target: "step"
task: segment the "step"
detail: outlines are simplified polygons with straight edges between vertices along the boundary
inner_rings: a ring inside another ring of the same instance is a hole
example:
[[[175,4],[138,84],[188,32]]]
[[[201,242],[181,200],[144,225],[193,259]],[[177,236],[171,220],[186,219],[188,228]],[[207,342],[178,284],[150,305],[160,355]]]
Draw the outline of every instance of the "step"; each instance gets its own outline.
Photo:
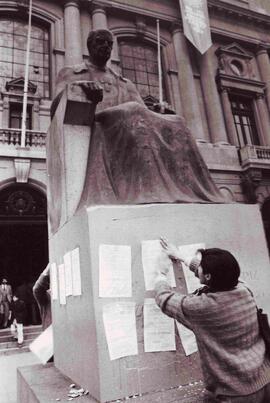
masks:
[[[17,346],[17,340],[12,339],[12,341],[5,342],[0,344],[0,352],[3,349],[12,348]],[[25,344],[29,345],[36,337],[32,338],[27,338],[29,339],[24,338],[24,344]]]
[[[41,332],[41,330],[37,330],[30,333],[31,332],[24,332],[24,337],[25,339],[36,338]],[[2,343],[8,342],[13,340],[13,337],[10,331],[9,334],[4,336],[0,335],[0,347]]]
[[[22,347],[18,347],[16,344],[16,347],[9,348],[5,349],[0,349],[0,356],[5,355],[9,355],[22,353],[29,352],[29,345],[23,345]]]
[[[3,355],[9,355],[14,353],[18,353],[25,352],[29,351],[29,345],[42,331],[42,326],[40,325],[34,325],[36,326],[32,326],[24,327],[24,341],[23,346],[19,347],[18,346],[17,341],[13,339],[13,336],[11,335],[10,328],[6,329],[1,329],[0,332],[0,356]]]
[[[31,325],[29,326],[24,326],[24,332],[25,334],[30,332],[30,333],[37,330],[38,331],[42,331],[42,326],[40,325]],[[0,337],[6,335],[10,335],[10,327],[4,329],[0,329]]]
[[[25,352],[30,351],[29,348],[29,346],[33,340],[37,337],[33,337],[35,338],[24,339],[22,346],[18,346],[17,340],[13,340],[9,342],[3,343],[0,344],[0,356],[3,355],[9,355],[15,353]]]

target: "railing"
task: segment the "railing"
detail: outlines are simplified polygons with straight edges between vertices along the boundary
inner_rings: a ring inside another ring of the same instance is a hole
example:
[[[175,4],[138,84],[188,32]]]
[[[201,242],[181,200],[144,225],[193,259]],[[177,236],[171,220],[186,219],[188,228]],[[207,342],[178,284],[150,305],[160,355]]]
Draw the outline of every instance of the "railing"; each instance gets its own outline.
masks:
[[[259,159],[265,159],[270,160],[270,147],[267,148],[263,147],[256,147],[256,152],[258,160]]]
[[[250,145],[246,145],[246,146],[240,149],[240,153],[242,165],[251,164],[249,163],[269,164],[270,166],[270,147],[264,146]]]
[[[9,148],[16,148],[20,147],[21,139],[21,129],[14,129],[8,128],[6,129],[0,129],[0,147],[2,148],[3,146]],[[46,144],[46,133],[38,131],[30,130],[26,130],[26,147],[37,150],[45,150]]]

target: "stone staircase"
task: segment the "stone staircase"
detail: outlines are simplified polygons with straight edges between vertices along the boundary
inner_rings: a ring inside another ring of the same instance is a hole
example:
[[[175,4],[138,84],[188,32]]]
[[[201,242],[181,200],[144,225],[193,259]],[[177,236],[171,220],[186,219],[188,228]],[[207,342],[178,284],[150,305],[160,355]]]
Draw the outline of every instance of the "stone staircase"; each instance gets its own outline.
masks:
[[[28,326],[24,327],[24,341],[22,346],[18,347],[17,342],[17,341],[13,339],[12,334],[11,336],[10,328],[4,329],[0,329],[0,356],[3,355],[9,355],[15,353],[25,352],[29,351],[29,344],[42,332],[42,328],[41,325],[30,325],[32,326]]]

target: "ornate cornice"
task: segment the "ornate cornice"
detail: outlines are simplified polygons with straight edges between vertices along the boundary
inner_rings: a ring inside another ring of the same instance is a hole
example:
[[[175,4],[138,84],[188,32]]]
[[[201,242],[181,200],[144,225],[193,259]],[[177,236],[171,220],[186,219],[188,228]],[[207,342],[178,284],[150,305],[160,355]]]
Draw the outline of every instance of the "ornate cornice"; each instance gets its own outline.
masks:
[[[247,23],[252,22],[263,24],[270,26],[270,15],[262,14],[253,10],[247,9],[240,6],[230,4],[221,0],[208,0],[208,7],[210,14],[210,18],[212,13],[221,14],[229,16],[230,18],[234,17],[238,19],[243,18]]]

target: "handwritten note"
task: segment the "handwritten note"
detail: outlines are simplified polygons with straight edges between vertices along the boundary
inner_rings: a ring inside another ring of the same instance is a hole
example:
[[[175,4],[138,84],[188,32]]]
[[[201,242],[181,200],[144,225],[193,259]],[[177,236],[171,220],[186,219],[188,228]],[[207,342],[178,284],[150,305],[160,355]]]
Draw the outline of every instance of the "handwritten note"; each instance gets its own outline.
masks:
[[[176,287],[175,277],[174,275],[172,262],[164,255],[161,245],[159,240],[148,240],[146,241],[142,241],[142,263],[144,272],[145,286],[146,290],[154,290],[155,281],[154,281],[157,273],[160,269],[160,263],[166,258],[168,262],[169,271],[167,277],[169,283],[172,287]]]
[[[60,264],[58,267],[59,286],[59,301],[61,305],[66,305],[66,294],[65,275],[65,268],[64,264]]]
[[[72,275],[73,295],[75,296],[79,296],[82,294],[81,287],[81,278],[80,259],[80,254],[79,249],[78,247],[71,251],[72,271]]]
[[[135,302],[124,301],[126,302],[117,302],[108,304],[103,307],[103,320],[107,342],[110,358],[112,360],[127,356],[138,354],[138,350],[136,326],[135,306]]]
[[[32,351],[40,360],[45,365],[48,361],[53,355],[53,338],[52,325],[51,325],[45,329],[29,346],[30,351]]]
[[[131,297],[132,295],[131,261],[131,247],[124,245],[109,245],[101,244],[99,247],[99,296],[104,298],[117,297]]]
[[[170,318],[163,313],[157,305],[154,299],[149,298],[145,299],[144,306],[144,348],[145,352],[170,351],[176,350],[175,340],[174,319]]]
[[[63,259],[65,268],[65,282],[66,292],[66,296],[71,296],[73,292],[72,283],[72,267],[71,254],[72,253],[68,252],[64,255]]]

